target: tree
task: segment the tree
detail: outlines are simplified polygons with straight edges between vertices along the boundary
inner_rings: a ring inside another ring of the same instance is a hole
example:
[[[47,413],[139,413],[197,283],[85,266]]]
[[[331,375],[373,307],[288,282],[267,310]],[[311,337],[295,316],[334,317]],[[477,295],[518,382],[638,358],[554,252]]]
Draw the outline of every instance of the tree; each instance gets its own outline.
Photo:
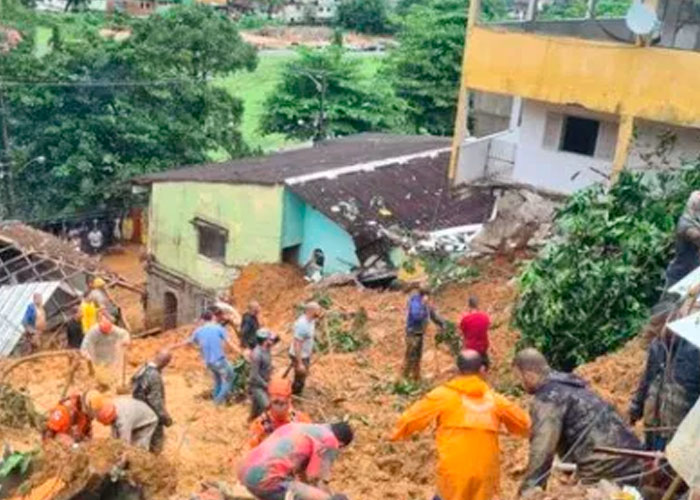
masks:
[[[408,103],[408,120],[416,131],[449,136],[453,130],[461,70],[461,64],[464,44],[468,5],[466,0],[425,0],[412,5],[405,16],[401,18],[397,35],[399,45],[390,55],[383,73],[392,81],[396,94]]]
[[[556,236],[525,269],[519,279],[519,295],[514,313],[514,323],[521,331],[521,346],[534,346],[541,350],[556,369],[568,370],[613,350],[637,334],[648,317],[649,309],[657,301],[664,282],[664,269],[671,257],[675,225],[689,194],[700,186],[700,165],[654,178],[624,171],[616,184],[608,190],[599,185],[577,192],[558,213],[555,223]]]
[[[330,137],[347,135],[366,131],[393,130],[401,127],[401,102],[395,98],[389,86],[379,81],[367,81],[362,79],[358,60],[349,58],[343,48],[335,45],[322,49],[300,49],[299,59],[289,63],[285,69],[280,83],[265,103],[266,110],[261,121],[261,132],[266,133],[284,133],[288,138],[321,140]]]
[[[562,19],[583,18],[587,16],[588,10],[588,0],[558,0],[551,4],[545,6],[538,15],[538,19],[549,20]],[[631,4],[631,0],[597,0],[594,13],[596,17],[624,17]]]
[[[132,176],[185,164],[207,161],[210,151],[224,149],[232,158],[249,153],[239,131],[243,104],[223,90],[209,84],[208,79],[222,73],[215,67],[220,63],[223,73],[255,66],[255,53],[210,12],[194,12],[206,7],[175,7],[168,12],[165,21],[158,15],[134,22],[132,36],[123,42],[103,38],[91,30],[78,37],[62,37],[54,32],[53,50],[39,59],[36,55],[31,37],[27,37],[17,49],[8,54],[7,61],[0,59],[0,82],[17,81],[22,84],[2,87],[8,105],[10,147],[1,151],[11,157],[17,195],[14,214],[23,218],[40,217],[79,210],[89,210],[128,203],[128,181]],[[176,37],[166,37],[164,31],[173,30],[172,19],[179,19]],[[202,40],[204,32],[224,46],[214,46]],[[43,164],[30,161],[39,157],[47,158]],[[183,29],[191,20],[192,30]]]
[[[341,0],[338,6],[335,20],[336,24],[346,29],[358,31],[362,33],[375,34],[381,34],[391,31],[388,12],[387,0]]]

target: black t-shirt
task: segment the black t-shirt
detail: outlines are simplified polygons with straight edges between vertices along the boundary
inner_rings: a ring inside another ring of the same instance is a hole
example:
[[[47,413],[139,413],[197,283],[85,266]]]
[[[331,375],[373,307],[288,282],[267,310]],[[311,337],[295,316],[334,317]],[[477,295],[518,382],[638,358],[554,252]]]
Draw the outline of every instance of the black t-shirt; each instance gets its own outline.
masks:
[[[81,322],[73,317],[72,319],[67,322],[66,328],[68,344],[69,348],[79,349],[82,343],[83,338],[83,334]]]

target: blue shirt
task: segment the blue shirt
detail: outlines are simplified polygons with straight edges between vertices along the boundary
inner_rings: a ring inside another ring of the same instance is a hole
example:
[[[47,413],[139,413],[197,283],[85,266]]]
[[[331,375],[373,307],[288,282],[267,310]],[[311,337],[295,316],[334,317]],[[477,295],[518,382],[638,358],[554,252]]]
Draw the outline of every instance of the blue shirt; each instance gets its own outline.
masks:
[[[37,312],[35,304],[31,303],[27,308],[23,317],[22,321],[22,325],[33,328],[36,326]]]
[[[202,359],[207,364],[213,364],[225,358],[224,347],[224,343],[228,338],[226,330],[221,325],[213,323],[208,323],[195,330],[190,338],[190,342],[197,344],[199,346]]]

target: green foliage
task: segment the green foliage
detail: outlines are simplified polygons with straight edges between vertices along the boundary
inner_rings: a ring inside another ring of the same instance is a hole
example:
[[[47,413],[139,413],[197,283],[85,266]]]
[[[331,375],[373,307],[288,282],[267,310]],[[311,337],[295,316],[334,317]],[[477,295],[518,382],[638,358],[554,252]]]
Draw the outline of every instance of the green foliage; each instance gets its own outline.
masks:
[[[586,17],[588,9],[588,0],[560,0],[545,6],[538,15],[538,19],[547,20],[582,18]],[[607,17],[624,17],[631,4],[631,0],[598,0],[596,5],[595,12],[596,17],[604,18]]]
[[[396,94],[407,102],[409,123],[415,131],[441,135],[452,135],[460,80],[468,4],[467,0],[410,0],[398,6],[399,12],[407,12],[398,21],[397,39],[399,44],[388,57],[384,73],[387,79],[392,81]],[[505,17],[507,10],[505,0],[493,0],[482,3],[482,20],[490,20]]]
[[[233,361],[234,379],[231,395],[234,398],[244,397],[247,394],[250,369],[250,364],[244,357],[240,356],[235,360]]]
[[[9,477],[11,474],[16,473],[23,477],[26,474],[33,459],[36,453],[37,452],[14,452],[0,462],[0,479]]]
[[[261,120],[261,131],[266,134],[283,133],[286,137],[303,140],[312,139],[316,140],[368,131],[394,130],[400,127],[402,116],[401,102],[394,96],[389,86],[380,80],[371,80],[362,76],[359,60],[349,57],[343,47],[331,46],[321,49],[300,49],[298,59],[287,64],[281,82],[266,101],[264,114]]]
[[[381,34],[391,32],[391,27],[389,19],[387,0],[341,0],[337,8],[335,23],[347,29],[369,34]]]
[[[223,89],[209,84],[208,79],[238,70],[255,68],[255,51],[242,41],[232,23],[207,6],[177,6],[162,14],[131,21],[132,35],[125,40],[117,41],[100,36],[96,27],[77,25],[66,31],[61,24],[55,27],[49,52],[37,57],[31,32],[16,49],[0,58],[0,81],[49,82],[39,85],[28,83],[0,88],[6,97],[9,120],[10,151],[0,152],[12,158],[17,197],[13,204],[14,215],[25,218],[40,218],[64,212],[85,211],[128,203],[128,180],[136,175],[208,160],[208,151],[220,149],[233,158],[249,153],[239,131],[242,112],[242,103]],[[46,157],[46,163],[28,162],[37,157]],[[42,22],[37,17],[33,23],[35,28]],[[84,27],[78,37],[73,31]]]
[[[317,337],[316,346],[319,352],[325,353],[332,351],[346,353],[359,351],[367,347],[371,344],[371,339],[367,332],[367,314],[365,308],[361,308],[353,314],[351,323],[348,327],[346,315],[333,311],[327,313],[323,321],[324,334]]]
[[[524,270],[519,279],[520,294],[514,313],[514,324],[522,330],[521,346],[530,345],[541,350],[555,368],[567,370],[616,348],[636,334],[648,315],[648,309],[657,300],[663,280],[663,271],[670,258],[675,225],[691,190],[700,187],[700,166],[677,175],[661,175],[652,182],[637,174],[623,173],[618,182],[607,192],[599,185],[574,194],[556,217],[557,237]]]
[[[445,321],[445,327],[439,330],[435,336],[437,345],[443,344],[447,346],[452,354],[456,356],[459,354],[462,348],[462,339],[457,330],[456,324],[451,321]]]
[[[424,388],[420,382],[402,378],[396,381],[391,385],[389,389],[391,394],[402,396],[414,397],[420,395],[424,390]]]
[[[431,255],[433,254],[420,257],[428,277],[428,284],[431,289],[436,290],[450,283],[466,283],[472,281],[480,275],[479,271],[475,266],[460,264],[456,258],[449,255]]]
[[[270,26],[285,26],[284,22],[278,19],[272,18],[268,15],[262,15],[253,13],[255,14],[246,14],[240,17],[237,21],[238,28],[244,30],[255,30]]]

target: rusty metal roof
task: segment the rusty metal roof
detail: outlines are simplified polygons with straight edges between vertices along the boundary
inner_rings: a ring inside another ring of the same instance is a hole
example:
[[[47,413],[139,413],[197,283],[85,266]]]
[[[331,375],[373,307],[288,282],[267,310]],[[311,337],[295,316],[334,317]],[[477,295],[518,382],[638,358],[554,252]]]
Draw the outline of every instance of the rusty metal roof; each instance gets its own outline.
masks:
[[[366,133],[324,141],[314,146],[285,151],[274,154],[225,162],[183,167],[163,172],[137,177],[132,182],[139,184],[148,184],[160,182],[199,182],[270,185],[283,183],[286,179],[364,163],[379,161],[449,146],[452,141],[448,138],[424,135],[399,135],[372,133]]]
[[[395,225],[408,230],[434,231],[453,227],[486,222],[493,210],[494,196],[489,188],[471,189],[466,192],[456,193],[451,192],[447,178],[447,168],[450,154],[448,150],[440,154],[415,158],[408,161],[388,164],[369,170],[358,170],[338,175],[319,176],[305,182],[288,182],[287,187],[313,207],[344,228],[354,237],[369,243],[377,228]]]

